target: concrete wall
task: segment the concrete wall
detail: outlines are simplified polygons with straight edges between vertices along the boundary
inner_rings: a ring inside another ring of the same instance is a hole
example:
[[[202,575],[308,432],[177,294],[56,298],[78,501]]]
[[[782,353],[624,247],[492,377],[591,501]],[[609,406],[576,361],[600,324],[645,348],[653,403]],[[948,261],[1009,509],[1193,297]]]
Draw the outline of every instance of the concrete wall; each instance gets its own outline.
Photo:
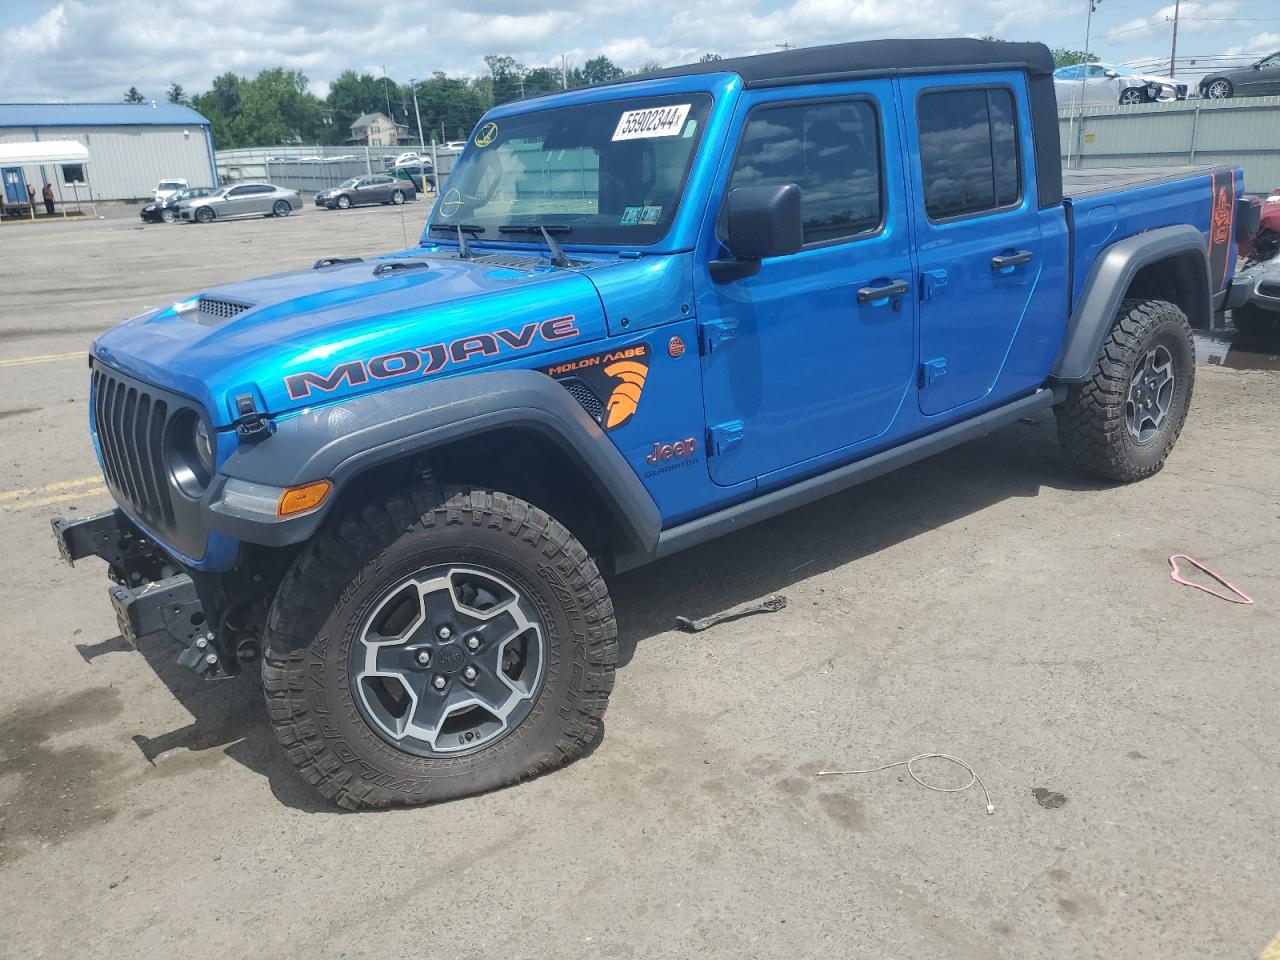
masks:
[[[1213,101],[1201,99],[1130,106],[1101,106],[1059,111],[1059,125],[1064,163],[1074,168],[1195,164],[1240,166],[1245,172],[1245,191],[1267,195],[1280,186],[1280,96]]]
[[[213,186],[217,184],[211,141],[205,126],[161,126],[139,125],[134,126],[50,127],[0,127],[0,142],[29,142],[35,140],[76,140],[88,147],[90,159],[87,169],[88,191],[94,200],[113,200],[150,197],[159,181],[170,178],[184,178],[193,186]],[[73,189],[63,181],[61,168],[55,164],[24,166],[24,175],[39,195],[47,176],[54,183],[55,193],[70,201]],[[82,187],[78,190],[81,200],[86,199],[86,189]]]

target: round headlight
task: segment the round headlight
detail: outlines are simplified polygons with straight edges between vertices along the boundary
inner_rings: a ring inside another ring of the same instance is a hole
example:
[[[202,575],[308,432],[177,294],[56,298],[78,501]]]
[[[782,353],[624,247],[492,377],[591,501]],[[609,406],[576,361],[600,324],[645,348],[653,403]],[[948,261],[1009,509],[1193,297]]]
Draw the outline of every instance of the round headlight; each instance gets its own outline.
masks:
[[[212,439],[208,427],[203,419],[197,419],[195,428],[194,445],[196,454],[202,465],[211,476],[215,465],[215,458]]]

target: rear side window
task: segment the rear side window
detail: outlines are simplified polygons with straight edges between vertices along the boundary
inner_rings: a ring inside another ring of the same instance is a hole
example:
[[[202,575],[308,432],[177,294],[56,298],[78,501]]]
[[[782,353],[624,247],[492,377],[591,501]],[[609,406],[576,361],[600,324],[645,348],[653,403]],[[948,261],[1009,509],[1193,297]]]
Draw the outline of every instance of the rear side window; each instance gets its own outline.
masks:
[[[760,108],[752,112],[743,133],[730,182],[732,187],[797,183],[801,190],[804,242],[808,245],[848,238],[877,229],[882,220],[881,157],[878,117],[873,105],[863,99]]]
[[[917,108],[923,188],[926,212],[932,221],[976,214],[1015,205],[1020,197],[1020,165],[1013,96],[1007,88],[947,90],[921,95]]]

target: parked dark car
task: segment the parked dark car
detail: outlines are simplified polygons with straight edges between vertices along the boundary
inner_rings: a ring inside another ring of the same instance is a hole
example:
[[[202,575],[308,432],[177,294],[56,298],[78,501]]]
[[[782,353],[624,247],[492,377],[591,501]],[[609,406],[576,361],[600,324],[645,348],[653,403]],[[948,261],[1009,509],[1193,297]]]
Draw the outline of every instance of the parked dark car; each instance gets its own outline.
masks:
[[[145,205],[140,212],[140,218],[145,222],[156,223],[160,222],[171,223],[179,219],[178,204],[184,200],[190,200],[208,196],[218,191],[219,187],[200,187],[181,190],[163,200]]]
[[[1225,99],[1233,97],[1263,96],[1280,95],[1280,51],[1262,59],[1250,66],[1211,73],[1202,78],[1199,85],[1201,96],[1210,99]]]
[[[334,188],[316,193],[315,206],[331,209],[339,208],[346,209],[354,205],[378,203],[385,204],[389,203],[400,204],[417,198],[417,190],[412,182],[387,175],[374,175],[352,178]]]

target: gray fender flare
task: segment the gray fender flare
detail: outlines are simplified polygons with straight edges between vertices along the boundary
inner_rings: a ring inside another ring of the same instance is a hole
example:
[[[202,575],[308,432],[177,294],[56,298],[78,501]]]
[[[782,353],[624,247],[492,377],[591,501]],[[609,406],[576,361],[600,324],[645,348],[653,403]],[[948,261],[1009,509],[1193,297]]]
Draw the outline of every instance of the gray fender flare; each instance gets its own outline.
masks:
[[[1120,240],[1105,248],[1095,260],[1067,324],[1064,340],[1053,369],[1053,378],[1062,382],[1079,382],[1089,376],[1104,341],[1111,329],[1117,312],[1135,277],[1145,266],[1176,257],[1189,270],[1194,262],[1194,274],[1186,278],[1186,290],[1192,301],[1191,320],[1208,317],[1212,308],[1211,286],[1205,237],[1191,225],[1177,225],[1157,229]]]
[[[446,443],[500,428],[521,427],[540,433],[589,478],[612,510],[630,549],[653,550],[661,528],[661,513],[632,468],[599,426],[560,384],[537,371],[519,370],[478,373],[436,381],[425,381],[315,407],[277,421],[271,437],[242,447],[225,462],[218,476],[209,506],[211,530],[248,542],[277,547],[309,540],[340,491],[352,478],[372,467],[429,450]],[[220,497],[228,478],[281,488],[329,478],[336,488],[320,510],[289,519],[270,519],[235,508]]]

